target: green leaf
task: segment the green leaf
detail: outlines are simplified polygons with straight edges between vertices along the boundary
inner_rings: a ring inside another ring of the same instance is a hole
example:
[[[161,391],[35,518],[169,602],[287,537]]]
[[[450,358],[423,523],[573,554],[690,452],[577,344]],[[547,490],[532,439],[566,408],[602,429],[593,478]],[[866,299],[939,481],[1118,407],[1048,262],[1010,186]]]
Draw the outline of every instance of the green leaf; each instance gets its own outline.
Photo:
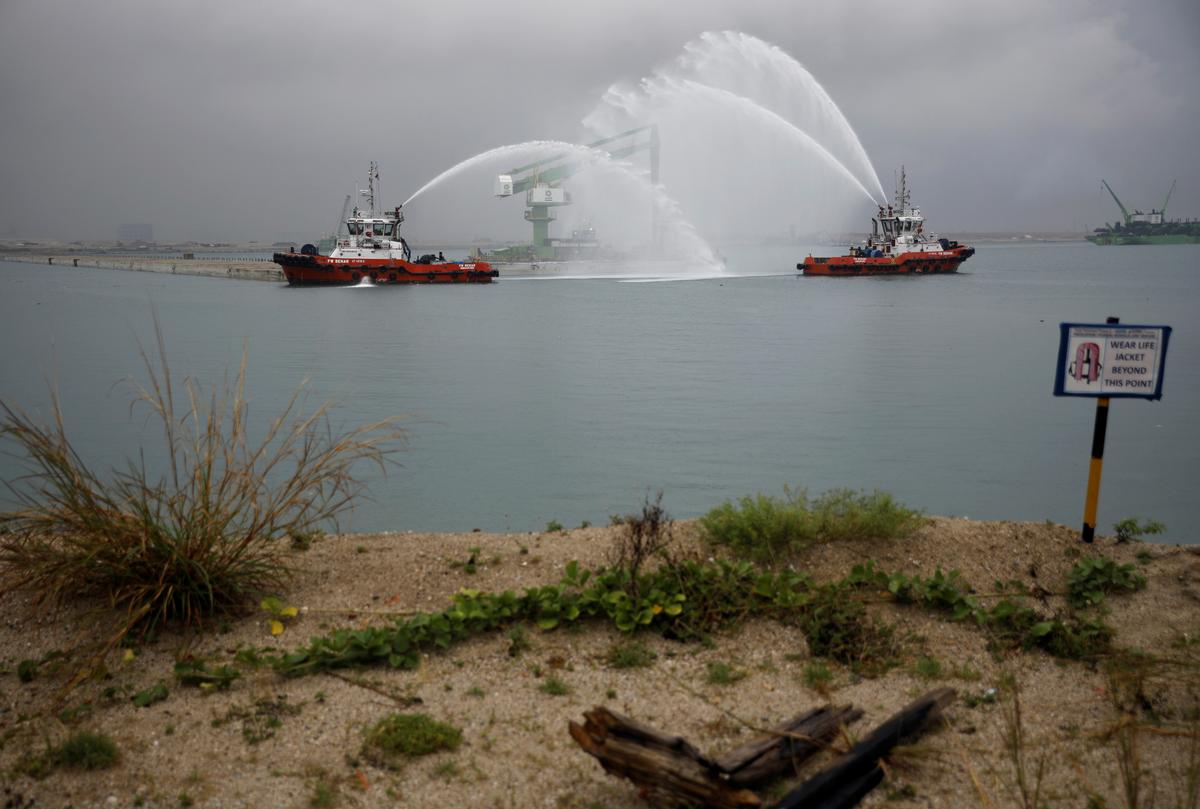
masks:
[[[1044,621],[1034,624],[1030,629],[1030,635],[1034,637],[1042,637],[1050,633],[1054,626],[1054,621]]]

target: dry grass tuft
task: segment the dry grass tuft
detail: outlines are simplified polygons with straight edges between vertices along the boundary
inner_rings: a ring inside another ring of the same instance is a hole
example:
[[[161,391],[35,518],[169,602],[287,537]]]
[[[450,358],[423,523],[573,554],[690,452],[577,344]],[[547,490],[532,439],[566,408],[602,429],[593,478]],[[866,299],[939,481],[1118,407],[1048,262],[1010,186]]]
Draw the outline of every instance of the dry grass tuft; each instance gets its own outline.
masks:
[[[364,487],[351,472],[360,461],[373,463],[383,470],[401,432],[391,419],[337,434],[330,429],[328,404],[306,415],[301,413],[302,385],[256,443],[249,434],[245,351],[236,378],[204,395],[193,379],[174,385],[161,332],[156,318],[157,358],[141,351],[149,383],[136,385],[131,409],[144,405],[163,432],[165,472],[151,474],[142,455],[102,477],[83,462],[69,440],[57,398],[53,399],[53,422],[44,426],[9,404],[0,402],[0,437],[15,444],[30,473],[6,484],[19,506],[0,515],[0,591],[31,590],[37,607],[52,607],[77,596],[97,598],[126,615],[112,645],[132,631],[146,632],[168,622],[196,626],[212,615],[238,610],[263,593],[276,590],[287,580],[285,536],[307,536],[348,508]]]

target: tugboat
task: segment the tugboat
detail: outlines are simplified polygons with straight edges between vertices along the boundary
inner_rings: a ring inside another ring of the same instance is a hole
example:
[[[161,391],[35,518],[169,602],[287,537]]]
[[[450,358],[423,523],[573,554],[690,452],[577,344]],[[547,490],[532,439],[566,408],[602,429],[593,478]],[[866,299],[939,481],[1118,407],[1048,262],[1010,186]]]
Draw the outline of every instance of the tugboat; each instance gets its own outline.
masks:
[[[895,205],[880,206],[877,218],[872,218],[872,235],[863,245],[851,247],[847,255],[831,257],[808,257],[796,267],[806,276],[861,276],[903,274],[943,274],[956,272],[960,264],[975,253],[974,248],[925,232],[924,219],[919,208],[911,207],[903,166]]]
[[[355,285],[367,281],[377,285],[431,283],[488,283],[500,274],[484,261],[448,262],[439,254],[425,254],[413,260],[409,246],[398,230],[404,219],[400,205],[389,211],[376,211],[375,204],[379,176],[376,162],[371,162],[367,193],[368,210],[363,211],[356,207],[346,221],[346,233],[338,235],[335,246],[328,256],[319,255],[316,246],[305,244],[300,252],[274,253],[273,262],[280,265],[289,285]]]

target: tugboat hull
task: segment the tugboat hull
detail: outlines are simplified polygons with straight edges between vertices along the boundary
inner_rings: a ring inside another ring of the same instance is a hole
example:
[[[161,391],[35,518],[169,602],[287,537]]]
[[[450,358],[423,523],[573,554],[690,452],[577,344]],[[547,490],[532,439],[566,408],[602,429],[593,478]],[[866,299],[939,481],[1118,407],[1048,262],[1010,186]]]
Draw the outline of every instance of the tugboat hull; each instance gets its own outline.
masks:
[[[968,246],[942,251],[905,253],[898,256],[869,257],[853,256],[819,257],[809,256],[796,267],[806,276],[839,276],[852,277],[859,276],[944,274],[955,273],[961,263],[975,253],[974,249]]]
[[[295,286],[346,286],[360,284],[365,278],[376,285],[409,284],[489,283],[500,274],[486,262],[451,262],[432,264],[423,264],[392,258],[331,258],[327,256],[292,253],[275,253],[272,260],[281,267],[289,284]]]

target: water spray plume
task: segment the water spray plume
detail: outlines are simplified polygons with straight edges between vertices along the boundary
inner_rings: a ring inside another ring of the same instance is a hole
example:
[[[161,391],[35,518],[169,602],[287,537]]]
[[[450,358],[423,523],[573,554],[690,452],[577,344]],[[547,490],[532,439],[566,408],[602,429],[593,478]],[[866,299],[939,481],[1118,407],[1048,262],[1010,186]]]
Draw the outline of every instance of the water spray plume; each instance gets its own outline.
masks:
[[[780,131],[816,155],[840,176],[860,191],[869,200],[877,206],[880,202],[842,162],[809,134],[775,112],[765,108],[750,99],[722,89],[705,85],[689,80],[665,80],[658,80],[667,93],[677,93],[682,96],[697,96],[709,102],[753,117],[770,127]]]
[[[797,134],[794,139],[877,204],[888,198],[868,157],[847,119],[818,81],[797,61],[777,47],[749,35],[735,32],[708,32],[685,45],[677,60],[631,87],[611,86],[583,123],[597,131],[669,115],[671,108],[689,100],[687,96],[705,95],[715,101],[714,92],[730,93],[723,103],[774,127],[785,121]]]
[[[872,187],[880,199],[886,199],[886,193],[868,156],[852,126],[820,82],[798,61],[780,48],[745,33],[726,31],[705,33],[686,46],[678,61],[679,69],[696,81],[743,95],[778,114],[813,136],[866,181],[864,185]]]

